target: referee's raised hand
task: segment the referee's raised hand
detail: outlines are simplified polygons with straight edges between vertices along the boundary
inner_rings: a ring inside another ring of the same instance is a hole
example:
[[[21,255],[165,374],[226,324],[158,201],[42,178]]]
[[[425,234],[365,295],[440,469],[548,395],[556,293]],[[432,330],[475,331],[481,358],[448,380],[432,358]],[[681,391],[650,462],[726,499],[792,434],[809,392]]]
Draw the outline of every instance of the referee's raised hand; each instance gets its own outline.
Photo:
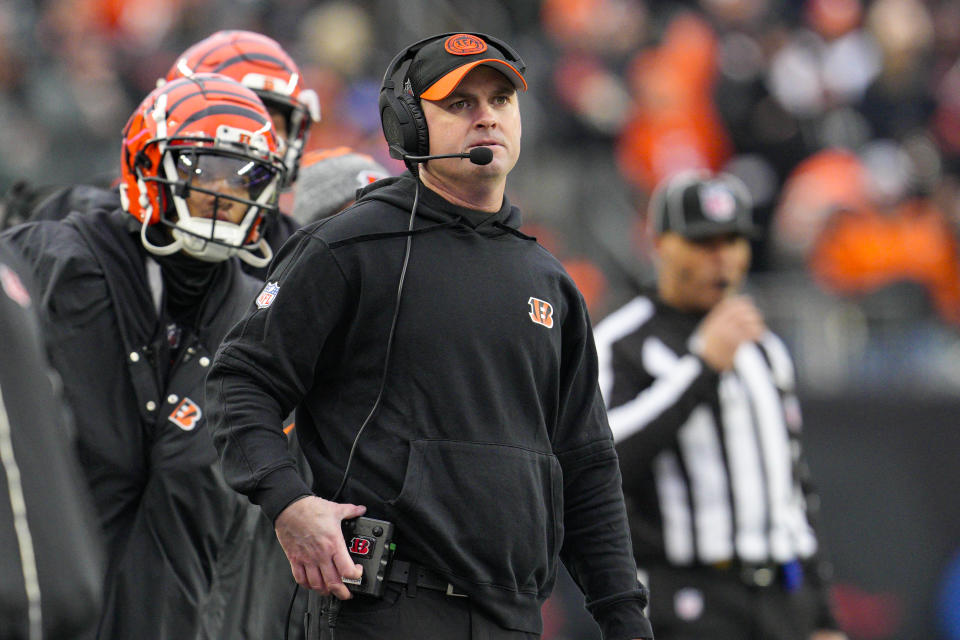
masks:
[[[362,574],[362,566],[354,563],[347,550],[341,527],[341,521],[363,515],[367,509],[363,506],[331,502],[315,496],[308,496],[293,502],[282,511],[275,521],[275,528],[278,539],[289,561],[294,580],[302,586],[319,592],[324,595],[333,595],[342,600],[351,599],[351,595],[342,578],[359,579]]]
[[[744,342],[758,340],[767,329],[762,315],[749,296],[737,295],[722,299],[703,319],[700,329],[700,345],[699,354],[709,366],[718,371],[725,371],[731,369],[737,348]]]

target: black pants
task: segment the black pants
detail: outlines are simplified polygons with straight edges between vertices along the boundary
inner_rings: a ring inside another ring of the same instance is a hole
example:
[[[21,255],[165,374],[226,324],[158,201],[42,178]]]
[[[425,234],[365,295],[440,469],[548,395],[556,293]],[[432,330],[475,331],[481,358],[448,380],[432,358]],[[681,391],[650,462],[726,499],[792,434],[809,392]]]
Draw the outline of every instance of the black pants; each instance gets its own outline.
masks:
[[[322,598],[315,592],[310,592],[306,625],[306,640],[537,640],[540,635],[504,629],[479,612],[469,599],[449,596],[439,591],[420,588],[411,596],[404,585],[389,583],[381,600],[360,595],[343,602],[332,630],[326,615],[321,614]]]
[[[806,584],[789,592],[778,582],[762,587],[745,583],[737,569],[723,570],[708,568],[652,568],[648,570],[647,583],[650,590],[650,602],[648,612],[657,640],[808,640],[810,633],[815,630],[819,603],[817,593]]]

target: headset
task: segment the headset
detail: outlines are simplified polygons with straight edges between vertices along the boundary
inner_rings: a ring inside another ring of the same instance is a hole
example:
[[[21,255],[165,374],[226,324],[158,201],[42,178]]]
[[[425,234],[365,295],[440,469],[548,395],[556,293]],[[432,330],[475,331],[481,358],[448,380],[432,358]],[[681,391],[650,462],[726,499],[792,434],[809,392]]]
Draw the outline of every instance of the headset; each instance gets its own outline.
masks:
[[[499,50],[508,62],[522,74],[526,71],[526,66],[519,54],[505,42],[483,33],[458,31],[431,36],[412,44],[397,54],[389,64],[382,80],[379,96],[379,107],[383,132],[389,147],[391,158],[406,160],[405,156],[426,156],[429,152],[429,140],[427,123],[420,104],[420,99],[412,95],[405,85],[409,66],[419,51],[426,45],[437,40],[462,33],[478,37]]]

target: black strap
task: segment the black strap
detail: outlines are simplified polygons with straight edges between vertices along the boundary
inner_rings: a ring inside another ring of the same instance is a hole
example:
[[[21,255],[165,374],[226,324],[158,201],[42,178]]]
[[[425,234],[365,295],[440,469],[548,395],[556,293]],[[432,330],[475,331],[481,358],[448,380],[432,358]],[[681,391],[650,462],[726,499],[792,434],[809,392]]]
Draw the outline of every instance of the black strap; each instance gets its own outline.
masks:
[[[409,593],[415,593],[416,588],[423,588],[440,591],[453,596],[463,596],[464,594],[458,593],[447,578],[433,571],[406,561],[394,559],[390,565],[384,580],[406,585]]]

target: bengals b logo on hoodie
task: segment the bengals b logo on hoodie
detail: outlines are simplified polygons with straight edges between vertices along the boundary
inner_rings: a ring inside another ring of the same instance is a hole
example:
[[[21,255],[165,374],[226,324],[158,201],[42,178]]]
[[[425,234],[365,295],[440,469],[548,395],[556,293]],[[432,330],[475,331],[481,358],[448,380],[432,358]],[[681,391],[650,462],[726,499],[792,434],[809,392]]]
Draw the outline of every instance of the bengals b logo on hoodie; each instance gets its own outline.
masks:
[[[554,323],[553,318],[553,308],[551,304],[543,300],[534,297],[530,297],[528,303],[530,308],[529,317],[534,323],[542,325],[547,328],[552,328]]]
[[[169,420],[185,431],[193,430],[197,425],[203,414],[201,408],[193,401],[190,398],[184,397],[174,410],[168,417]]]

